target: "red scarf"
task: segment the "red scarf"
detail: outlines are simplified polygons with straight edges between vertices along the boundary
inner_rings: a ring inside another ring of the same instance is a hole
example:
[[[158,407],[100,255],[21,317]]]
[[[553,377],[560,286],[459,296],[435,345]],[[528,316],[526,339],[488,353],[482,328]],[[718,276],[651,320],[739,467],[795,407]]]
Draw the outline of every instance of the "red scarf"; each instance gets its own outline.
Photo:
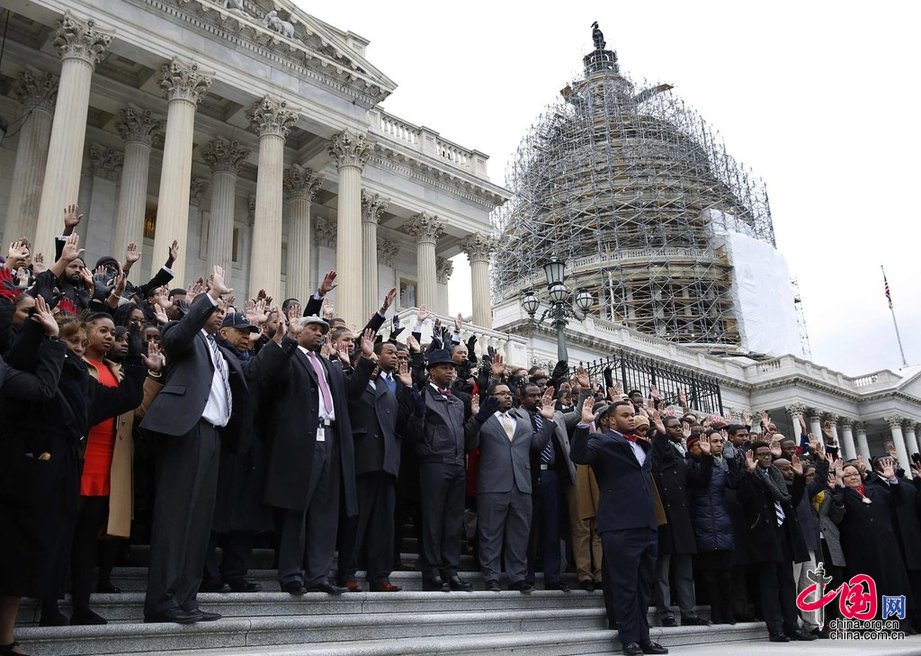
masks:
[[[634,443],[637,441],[637,437],[634,434],[630,433],[626,433],[628,434],[623,434],[623,437],[629,441]]]

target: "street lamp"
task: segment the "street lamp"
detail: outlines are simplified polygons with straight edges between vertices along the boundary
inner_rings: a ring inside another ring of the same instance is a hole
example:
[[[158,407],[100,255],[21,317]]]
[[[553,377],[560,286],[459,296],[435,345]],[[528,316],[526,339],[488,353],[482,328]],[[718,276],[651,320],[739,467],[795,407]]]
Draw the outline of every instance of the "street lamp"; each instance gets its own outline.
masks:
[[[565,263],[553,257],[543,267],[547,282],[547,290],[549,298],[549,306],[541,315],[539,319],[535,319],[535,315],[540,305],[540,300],[532,289],[524,290],[521,302],[523,308],[533,322],[540,325],[548,317],[557,331],[558,351],[558,361],[568,361],[568,356],[565,335],[565,330],[569,318],[582,319],[568,301],[571,293],[565,284]],[[575,304],[582,313],[587,313],[594,303],[594,298],[588,290],[580,287],[575,296]]]

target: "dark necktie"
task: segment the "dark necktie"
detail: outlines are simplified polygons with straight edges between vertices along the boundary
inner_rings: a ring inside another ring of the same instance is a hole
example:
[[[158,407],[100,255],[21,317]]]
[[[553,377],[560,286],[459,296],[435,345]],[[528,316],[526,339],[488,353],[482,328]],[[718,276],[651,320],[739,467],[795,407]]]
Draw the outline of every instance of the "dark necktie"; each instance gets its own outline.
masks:
[[[540,462],[543,464],[548,464],[552,463],[554,455],[554,450],[552,434],[546,445],[540,454]],[[544,419],[539,413],[535,413],[534,417],[534,421],[537,432],[542,429]]]

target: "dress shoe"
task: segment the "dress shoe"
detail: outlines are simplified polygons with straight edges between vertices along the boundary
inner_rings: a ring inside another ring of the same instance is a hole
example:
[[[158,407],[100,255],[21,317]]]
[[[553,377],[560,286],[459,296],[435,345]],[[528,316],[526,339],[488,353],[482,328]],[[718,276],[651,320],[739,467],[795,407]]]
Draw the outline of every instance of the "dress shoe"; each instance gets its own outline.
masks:
[[[222,615],[217,613],[209,612],[204,611],[199,608],[196,608],[186,612],[188,612],[196,618],[195,621],[207,622],[211,621],[215,621],[221,619]]]
[[[47,613],[43,611],[40,618],[40,626],[43,627],[66,626],[68,623],[68,618],[59,611],[55,613]]]
[[[219,578],[213,578],[203,581],[200,585],[199,592],[214,593],[227,593],[231,592],[231,587],[225,583]]]
[[[110,594],[116,594],[121,593],[121,589],[110,582],[105,582],[101,581],[97,583],[96,591],[97,593]]]
[[[516,590],[524,594],[529,594],[534,590],[533,586],[526,581],[522,580],[509,584],[509,590]]]
[[[299,596],[305,594],[307,591],[303,584],[298,581],[289,581],[291,582],[284,583],[280,586],[282,591],[287,592],[292,595]]]
[[[567,584],[560,581],[556,581],[558,582],[545,583],[544,590],[555,590],[565,592],[570,592],[570,588]]]
[[[782,642],[780,643],[790,642],[790,638],[783,634],[778,633],[776,634],[769,634],[769,641],[774,642]]]
[[[666,654],[670,651],[668,649],[658,643],[651,641],[646,641],[639,644],[643,654]]]
[[[622,653],[627,656],[638,656],[644,654],[642,647],[638,643],[634,642],[623,646]]]
[[[497,580],[487,580],[485,583],[485,590],[492,592],[501,592],[501,588]]]
[[[349,592],[362,592],[362,588],[356,580],[351,579],[344,582],[342,586]]]
[[[106,619],[89,609],[87,609],[80,611],[74,611],[70,619],[70,626],[95,625],[104,625],[108,623]]]
[[[818,639],[830,639],[830,631],[823,629],[818,628],[811,631],[811,635],[814,635]]]
[[[0,656],[29,656],[24,652],[18,651],[14,651],[17,647],[21,647],[20,643],[14,641],[14,642],[8,644],[4,644],[0,645]]]
[[[595,589],[594,581],[590,580],[583,580],[585,581],[580,581],[579,585],[584,591],[589,592],[593,592]]]
[[[373,592],[398,592],[402,591],[402,587],[397,585],[392,584],[390,581],[383,581],[383,582],[372,584],[369,589]]]
[[[225,582],[233,592],[239,592],[250,593],[262,591],[262,586],[259,584],[242,577],[238,578],[227,579]]]
[[[818,636],[813,635],[806,631],[800,628],[793,632],[787,635],[791,640],[798,641],[812,641],[818,639]]]
[[[677,627],[678,625],[676,619],[672,616],[666,616],[661,619],[660,624],[663,627]]]
[[[455,575],[448,581],[449,588],[453,591],[457,591],[472,592],[473,588],[472,584],[465,582]]]
[[[438,577],[428,579],[423,579],[423,591],[431,591],[450,592],[449,584]]]
[[[145,615],[144,619],[145,623],[167,623],[190,624],[199,621],[197,613],[192,613],[185,611],[180,608],[172,608],[165,611],[149,615]]]
[[[331,595],[337,596],[342,594],[347,591],[347,588],[340,587],[332,585],[329,581],[322,581],[306,586],[307,592],[324,592]]]
[[[711,622],[704,619],[700,617],[695,615],[696,616],[685,616],[681,617],[681,626],[710,626]]]

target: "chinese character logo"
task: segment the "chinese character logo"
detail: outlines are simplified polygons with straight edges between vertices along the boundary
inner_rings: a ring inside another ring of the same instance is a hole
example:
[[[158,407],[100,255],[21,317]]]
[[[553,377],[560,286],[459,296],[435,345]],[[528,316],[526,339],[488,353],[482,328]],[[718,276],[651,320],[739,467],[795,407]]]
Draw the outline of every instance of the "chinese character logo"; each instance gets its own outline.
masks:
[[[804,611],[820,611],[837,597],[841,614],[846,618],[866,621],[875,618],[877,611],[877,592],[874,578],[864,574],[856,575],[836,588],[826,591],[824,587],[832,581],[831,577],[826,576],[824,565],[821,561],[815,569],[807,571],[807,577],[812,583],[797,596],[797,607]],[[900,611],[904,618],[904,596],[899,597],[884,597],[890,600],[891,606],[884,608],[884,614],[888,609],[893,617]],[[901,600],[901,606],[897,603]]]

